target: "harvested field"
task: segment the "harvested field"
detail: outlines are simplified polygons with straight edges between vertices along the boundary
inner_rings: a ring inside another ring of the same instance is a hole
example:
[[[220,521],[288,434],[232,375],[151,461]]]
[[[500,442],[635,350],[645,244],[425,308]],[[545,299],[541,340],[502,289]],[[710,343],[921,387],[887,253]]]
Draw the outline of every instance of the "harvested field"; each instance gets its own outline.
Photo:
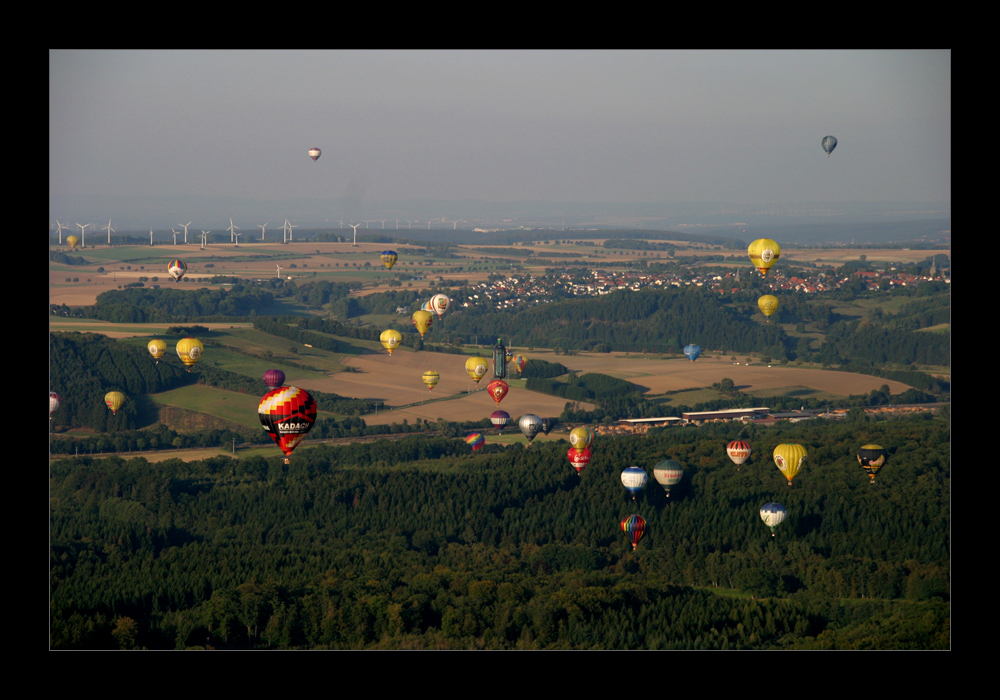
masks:
[[[345,397],[364,398],[385,402],[391,406],[408,406],[408,408],[364,416],[368,424],[385,424],[418,417],[433,421],[442,418],[459,421],[487,417],[497,406],[484,390],[489,379],[483,379],[478,386],[469,378],[463,367],[467,356],[428,352],[412,352],[400,348],[390,357],[387,353],[365,352],[355,357],[345,359],[345,363],[359,371],[339,373],[330,378],[295,380],[295,386],[338,394]],[[522,388],[523,381],[507,380],[512,388],[499,407],[516,417],[530,412],[542,415],[560,415],[566,399],[527,391]],[[422,373],[428,370],[438,371],[441,379],[431,393],[421,381]],[[438,400],[475,389],[481,390],[449,400]],[[580,403],[591,411],[593,405]]]

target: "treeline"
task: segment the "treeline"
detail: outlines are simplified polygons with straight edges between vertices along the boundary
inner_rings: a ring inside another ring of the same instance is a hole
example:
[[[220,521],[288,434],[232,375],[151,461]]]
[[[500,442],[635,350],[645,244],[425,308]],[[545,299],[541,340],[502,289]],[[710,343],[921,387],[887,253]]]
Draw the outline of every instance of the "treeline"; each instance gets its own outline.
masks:
[[[749,352],[775,347],[783,352],[788,338],[777,325],[763,326],[725,306],[708,290],[646,290],[543,305],[512,311],[499,311],[482,307],[468,308],[449,316],[449,331],[467,336],[489,334],[517,340],[517,345],[588,350],[600,344],[619,351],[679,354],[687,343],[696,342],[703,347],[730,351]]]
[[[254,285],[238,284],[228,290],[195,289],[191,290],[135,288],[108,291],[98,295],[95,305],[80,308],[84,318],[95,318],[115,323],[157,323],[200,320],[213,316],[244,317],[257,313],[256,309],[265,309],[274,303],[275,296],[269,291]]]
[[[69,265],[85,265],[89,262],[84,258],[80,256],[71,256],[59,250],[49,250],[49,260],[52,262]]]
[[[470,452],[462,440],[424,437],[303,450],[284,466],[280,457],[159,462],[154,470],[145,460],[67,458],[51,466],[51,640],[54,648],[619,648],[623,649],[948,648],[950,427],[941,419],[911,419],[863,426],[804,423],[750,432],[755,455],[738,471],[723,453],[732,425],[674,429],[642,438],[598,439],[591,462],[580,477],[566,462],[564,441]],[[667,495],[653,482],[633,502],[620,484],[620,471],[631,464],[650,468],[667,456],[684,464],[685,478]],[[779,442],[800,442],[810,451],[807,465],[790,490],[768,456]],[[881,443],[891,455],[872,485],[853,457],[858,445]],[[635,512],[647,519],[648,531],[634,553],[617,526],[622,517]],[[773,538],[757,516],[761,504],[778,499],[790,514]],[[761,600],[721,597],[691,587],[736,588]]]

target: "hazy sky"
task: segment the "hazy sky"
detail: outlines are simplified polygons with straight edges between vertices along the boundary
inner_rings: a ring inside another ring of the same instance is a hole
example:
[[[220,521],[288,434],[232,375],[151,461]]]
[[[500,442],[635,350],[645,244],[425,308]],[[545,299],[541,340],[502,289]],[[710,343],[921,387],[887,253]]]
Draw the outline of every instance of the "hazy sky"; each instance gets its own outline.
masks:
[[[591,202],[737,202],[950,201],[951,53],[946,51],[50,51],[50,195],[206,195],[264,199],[353,197],[370,201],[400,199]],[[828,133],[839,138],[838,147],[828,159],[819,142]],[[305,152],[315,145],[324,153],[315,164]]]

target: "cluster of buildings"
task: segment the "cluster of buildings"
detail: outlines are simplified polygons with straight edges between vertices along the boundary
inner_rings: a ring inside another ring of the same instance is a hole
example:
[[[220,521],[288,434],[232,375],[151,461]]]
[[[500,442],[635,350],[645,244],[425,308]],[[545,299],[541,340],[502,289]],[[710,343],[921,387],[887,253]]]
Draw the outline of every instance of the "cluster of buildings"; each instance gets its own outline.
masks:
[[[608,270],[598,269],[583,275],[566,272],[553,276],[537,277],[524,273],[509,278],[480,283],[459,304],[465,307],[488,305],[498,309],[509,309],[553,301],[556,295],[582,297],[602,296],[619,291],[639,291],[643,288],[697,286],[707,287],[721,294],[739,291],[738,283],[743,271],[695,273],[685,276],[674,274],[632,270]],[[932,267],[928,275],[920,276],[907,273],[892,267],[873,271],[857,271],[848,276],[838,275],[833,270],[821,270],[808,277],[784,277],[778,272],[768,279],[773,291],[814,293],[834,291],[857,280],[864,282],[868,290],[889,289],[914,285],[928,281],[951,282]]]

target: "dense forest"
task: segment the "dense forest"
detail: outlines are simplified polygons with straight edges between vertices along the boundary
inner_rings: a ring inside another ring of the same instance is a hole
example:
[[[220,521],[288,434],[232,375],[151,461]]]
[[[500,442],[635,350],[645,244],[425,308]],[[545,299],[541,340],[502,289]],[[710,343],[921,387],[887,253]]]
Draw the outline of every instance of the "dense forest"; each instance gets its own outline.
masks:
[[[360,649],[364,648],[541,649],[942,649],[950,646],[950,432],[946,419],[925,417],[849,425],[818,421],[747,430],[755,454],[738,472],[723,451],[735,428],[726,424],[662,430],[642,438],[601,439],[593,446],[594,458],[580,476],[567,464],[565,442],[487,447],[473,454],[461,439],[420,437],[298,450],[287,467],[280,458],[216,458],[195,462],[68,458],[51,462],[51,644],[53,648]],[[667,495],[652,480],[633,502],[619,480],[621,469],[634,464],[650,470],[662,458],[677,459],[685,468],[684,480]],[[809,450],[808,463],[789,488],[769,457],[780,442],[799,442]],[[870,441],[886,446],[890,460],[871,484],[853,457],[857,447]],[[649,529],[634,552],[617,525],[630,512],[646,517]],[[789,516],[772,537],[757,512],[768,501],[781,501]]]

